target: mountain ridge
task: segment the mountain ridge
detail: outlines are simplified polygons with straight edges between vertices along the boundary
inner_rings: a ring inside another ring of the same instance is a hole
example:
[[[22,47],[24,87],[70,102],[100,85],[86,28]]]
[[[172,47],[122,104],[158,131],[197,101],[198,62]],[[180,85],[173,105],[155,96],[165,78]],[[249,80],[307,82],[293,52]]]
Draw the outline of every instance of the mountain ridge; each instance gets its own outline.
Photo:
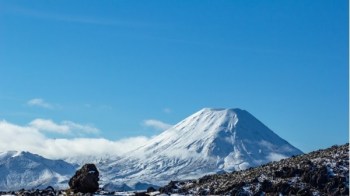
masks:
[[[75,172],[77,165],[70,164],[62,160],[53,160],[47,159],[39,155],[24,151],[9,151],[0,153],[0,190],[4,191],[7,190],[17,190],[22,188],[26,189],[39,188],[45,188],[48,186],[52,186],[56,188],[60,188],[67,187],[66,184],[70,177]]]

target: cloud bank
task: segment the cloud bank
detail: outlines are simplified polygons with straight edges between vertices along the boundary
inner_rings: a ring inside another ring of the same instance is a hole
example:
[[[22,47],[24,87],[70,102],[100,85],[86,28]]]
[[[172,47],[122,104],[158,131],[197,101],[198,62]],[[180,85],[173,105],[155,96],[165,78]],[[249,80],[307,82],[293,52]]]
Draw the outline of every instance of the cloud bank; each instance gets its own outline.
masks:
[[[82,135],[83,133],[90,134],[95,134],[99,133],[99,129],[89,125],[83,125],[69,121],[64,121],[59,124],[56,123],[51,120],[45,119],[36,119],[29,123],[29,127],[35,128],[40,131],[46,132],[52,132],[62,134],[75,134]]]
[[[0,121],[0,131],[1,135],[0,140],[0,151],[16,150],[17,151],[27,151],[38,154],[51,159],[64,159],[85,156],[95,156],[99,157],[105,155],[118,156],[135,149],[145,144],[150,139],[146,137],[136,137],[128,138],[116,141],[113,141],[102,138],[78,138],[68,139],[64,138],[58,139],[53,139],[46,136],[45,133],[49,132],[53,132],[64,135],[70,133],[93,133],[99,130],[98,129],[90,126],[82,125],[69,121],[65,121],[61,123],[56,123],[51,120],[39,119],[35,119],[27,125],[22,126],[11,123],[4,120]]]

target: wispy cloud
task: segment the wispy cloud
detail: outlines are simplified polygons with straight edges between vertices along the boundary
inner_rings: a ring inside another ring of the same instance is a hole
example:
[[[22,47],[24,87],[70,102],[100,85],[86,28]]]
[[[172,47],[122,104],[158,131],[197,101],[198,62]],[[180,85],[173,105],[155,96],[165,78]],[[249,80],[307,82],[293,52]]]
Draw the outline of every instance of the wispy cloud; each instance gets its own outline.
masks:
[[[163,111],[164,113],[169,114],[173,111],[169,108],[164,108]]]
[[[146,23],[131,21],[120,20],[114,19],[96,18],[89,16],[82,16],[80,15],[55,12],[50,12],[39,10],[30,9],[25,7],[13,6],[8,6],[7,5],[6,10],[13,14],[18,14],[45,20],[49,20],[67,22],[86,24],[100,25],[113,26],[134,27],[141,27],[150,26],[150,24]]]
[[[62,134],[75,134],[79,135],[84,134],[97,134],[100,130],[90,125],[84,125],[80,124],[70,121],[64,121],[58,124],[48,119],[36,119],[29,123],[29,126],[34,128],[40,131],[48,132],[52,132]]]
[[[144,126],[154,128],[154,129],[162,131],[167,129],[171,127],[172,125],[165,123],[159,120],[151,119],[147,119],[149,120],[144,120],[143,123]]]
[[[35,98],[30,100],[26,103],[30,106],[36,106],[48,109],[54,109],[54,106],[51,104],[47,102],[40,98]]]
[[[24,126],[15,124],[2,120],[0,123],[0,131],[2,136],[0,138],[0,151],[16,150],[19,151],[28,151],[42,155],[48,158],[61,159],[83,156],[121,155],[135,149],[145,144],[149,141],[149,137],[133,137],[115,141],[102,138],[80,138],[66,139],[68,138],[53,139],[46,136],[47,129],[51,129],[51,131],[59,131],[63,132],[67,131],[67,128],[55,122],[43,121],[44,123],[35,120]],[[69,129],[75,126],[68,125]],[[45,126],[46,130],[42,130]]]

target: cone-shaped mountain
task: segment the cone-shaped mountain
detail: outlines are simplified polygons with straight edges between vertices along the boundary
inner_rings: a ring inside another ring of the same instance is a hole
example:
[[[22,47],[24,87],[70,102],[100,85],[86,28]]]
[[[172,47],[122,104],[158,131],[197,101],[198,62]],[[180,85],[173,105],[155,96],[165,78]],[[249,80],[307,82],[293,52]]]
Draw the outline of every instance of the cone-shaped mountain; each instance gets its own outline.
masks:
[[[204,108],[183,120],[177,124],[150,140],[147,144],[132,152],[126,157],[108,166],[111,175],[114,174],[114,182],[129,182],[129,184],[136,183],[137,181],[161,185],[171,180],[190,178],[195,178],[206,174],[220,172],[229,172],[235,170],[240,170],[260,165],[272,161],[302,153],[299,149],[296,148],[280,137],[271,130],[247,111],[239,109],[216,109]]]

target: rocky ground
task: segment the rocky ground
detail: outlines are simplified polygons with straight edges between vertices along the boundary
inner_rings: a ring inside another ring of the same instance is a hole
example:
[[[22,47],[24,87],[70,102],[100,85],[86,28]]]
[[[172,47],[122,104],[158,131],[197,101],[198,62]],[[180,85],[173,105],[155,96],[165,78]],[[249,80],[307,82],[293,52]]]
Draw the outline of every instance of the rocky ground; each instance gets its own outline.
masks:
[[[178,193],[176,194],[213,195],[267,195],[349,195],[349,143],[341,146],[334,146],[328,149],[315,151],[308,154],[297,156],[246,170],[231,173],[216,175],[211,175],[205,176],[197,180],[177,181],[170,182],[169,184],[159,189],[160,193],[171,194]]]
[[[115,191],[111,192],[105,191],[100,189],[94,193],[90,193],[74,192],[74,190],[69,190],[71,189],[65,190],[56,190],[51,187],[49,187],[43,190],[35,189],[37,190],[24,190],[24,189],[16,191],[12,191],[6,192],[0,191],[0,195],[3,196],[85,196],[102,195],[106,195],[123,196],[127,195],[134,196],[139,196],[156,195],[160,195],[160,192],[155,190],[156,189],[149,189],[148,191],[140,192],[123,192]]]
[[[211,175],[205,176],[197,180],[173,181],[158,190],[151,188],[144,192],[107,192],[100,189],[93,194],[98,195],[231,195],[248,196],[279,195],[349,195],[349,144],[338,146],[334,146],[328,149],[315,151],[308,154],[293,157],[246,170],[231,173]],[[94,195],[90,193],[79,193],[74,187],[68,190],[54,190],[51,186],[43,190],[22,190],[14,192],[0,192],[0,195],[60,195]],[[93,175],[97,172],[90,172],[96,168],[88,169],[83,168],[81,170],[89,175]],[[75,176],[81,173],[78,170]]]

